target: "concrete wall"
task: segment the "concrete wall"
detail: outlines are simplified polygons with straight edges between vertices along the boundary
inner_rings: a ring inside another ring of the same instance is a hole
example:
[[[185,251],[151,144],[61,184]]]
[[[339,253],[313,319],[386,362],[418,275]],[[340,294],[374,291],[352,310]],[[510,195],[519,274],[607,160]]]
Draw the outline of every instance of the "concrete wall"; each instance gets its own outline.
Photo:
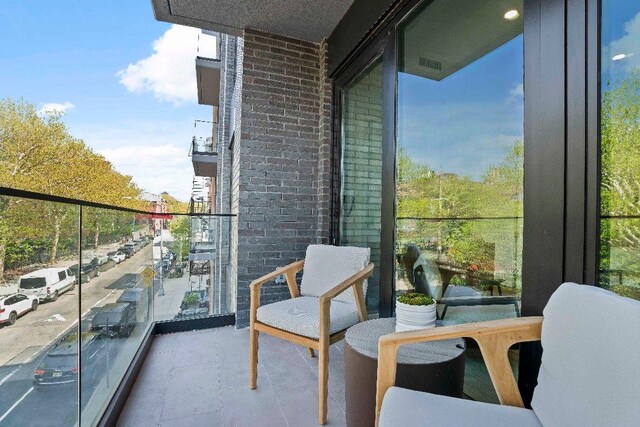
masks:
[[[244,36],[242,79],[242,109],[240,135],[236,134],[233,147],[232,196],[232,211],[239,215],[232,229],[232,263],[236,266],[237,304],[236,311],[238,328],[248,325],[250,297],[248,284],[253,280],[279,267],[304,257],[306,248],[311,243],[328,242],[329,228],[330,161],[330,113],[331,85],[326,76],[326,47],[252,30],[246,30]],[[271,284],[264,287],[263,302],[267,303],[289,298],[287,286]]]

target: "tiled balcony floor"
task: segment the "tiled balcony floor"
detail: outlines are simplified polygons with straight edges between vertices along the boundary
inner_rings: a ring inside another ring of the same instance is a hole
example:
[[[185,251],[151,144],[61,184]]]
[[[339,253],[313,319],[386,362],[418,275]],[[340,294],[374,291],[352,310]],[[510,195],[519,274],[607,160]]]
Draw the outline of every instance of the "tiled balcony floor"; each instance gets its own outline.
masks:
[[[248,330],[235,330],[232,326],[214,329],[166,335],[156,337],[118,424],[122,426],[262,426],[317,426],[317,358],[311,359],[304,348],[264,334],[260,336],[260,357],[257,390],[250,390],[248,386]],[[344,393],[343,342],[331,346],[328,409],[328,426],[345,426]]]

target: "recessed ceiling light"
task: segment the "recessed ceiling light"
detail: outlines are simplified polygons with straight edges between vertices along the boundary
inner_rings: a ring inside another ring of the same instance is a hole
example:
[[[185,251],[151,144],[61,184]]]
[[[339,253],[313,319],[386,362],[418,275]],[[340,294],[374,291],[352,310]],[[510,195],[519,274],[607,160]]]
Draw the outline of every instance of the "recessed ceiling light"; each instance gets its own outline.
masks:
[[[520,15],[518,11],[514,9],[508,11],[504,14],[504,18],[508,20],[513,20],[517,19]]]
[[[614,61],[618,61],[623,59],[627,57],[627,55],[625,54],[618,54],[612,57],[613,62]]]

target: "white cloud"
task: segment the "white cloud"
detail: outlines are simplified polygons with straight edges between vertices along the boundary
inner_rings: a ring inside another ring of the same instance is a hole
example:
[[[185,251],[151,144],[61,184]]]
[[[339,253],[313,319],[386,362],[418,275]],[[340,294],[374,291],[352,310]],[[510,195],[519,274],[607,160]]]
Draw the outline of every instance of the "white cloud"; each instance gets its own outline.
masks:
[[[116,76],[123,85],[132,93],[140,93],[151,92],[159,100],[172,102],[176,105],[197,101],[197,92],[195,68],[194,63],[197,51],[199,29],[177,25],[173,25],[162,36],[153,42],[154,53],[147,57],[136,62],[117,72]]]
[[[184,147],[173,145],[164,145],[151,147],[143,145],[132,145],[124,147],[103,149],[97,151],[111,161],[119,172],[133,176],[136,183],[145,190],[156,194],[166,191],[184,201],[188,200],[190,195],[192,175],[192,165]]]
[[[510,96],[513,98],[519,98],[524,96],[524,87],[522,83],[518,84],[512,88],[510,92]]]
[[[190,196],[193,173],[191,159],[188,155],[193,129],[193,121],[185,119],[181,120],[164,120],[135,120],[106,123],[84,123],[80,125],[70,125],[72,133],[85,141],[97,152],[103,155],[114,164],[115,169],[124,174],[131,175],[138,186],[147,191],[157,194],[166,191],[186,202]]]
[[[67,101],[63,103],[49,103],[43,104],[38,113],[41,115],[64,114],[69,110],[75,108],[75,105]]]
[[[618,39],[612,41],[609,45],[609,51],[610,59],[617,55],[625,54],[625,58],[615,62],[623,66],[627,70],[631,70],[635,68],[640,68],[640,12],[635,17],[625,23],[624,26],[625,35]]]

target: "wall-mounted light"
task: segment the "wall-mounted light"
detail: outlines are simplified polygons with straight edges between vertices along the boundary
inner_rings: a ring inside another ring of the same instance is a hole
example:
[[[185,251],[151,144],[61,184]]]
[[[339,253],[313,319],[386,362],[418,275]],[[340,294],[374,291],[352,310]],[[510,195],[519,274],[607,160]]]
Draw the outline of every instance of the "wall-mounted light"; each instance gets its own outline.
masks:
[[[508,11],[504,14],[504,18],[507,20],[513,20],[517,19],[520,15],[519,11],[514,9]]]

